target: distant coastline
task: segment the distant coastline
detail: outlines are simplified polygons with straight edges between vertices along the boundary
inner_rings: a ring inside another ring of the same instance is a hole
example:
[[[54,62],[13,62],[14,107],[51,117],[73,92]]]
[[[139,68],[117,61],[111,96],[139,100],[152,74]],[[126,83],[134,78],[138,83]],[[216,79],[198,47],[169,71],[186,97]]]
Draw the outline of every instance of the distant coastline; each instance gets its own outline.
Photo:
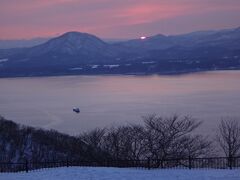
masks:
[[[132,72],[126,73],[88,73],[84,74],[80,73],[68,73],[44,74],[37,74],[39,73],[28,75],[8,75],[4,76],[0,75],[0,79],[7,78],[19,78],[42,77],[52,77],[71,76],[150,76],[154,75],[165,76],[174,76],[190,74],[206,72],[225,71],[239,71],[240,69],[240,67],[236,67],[237,68],[214,69],[206,69],[194,70],[176,71],[157,72],[150,73],[144,72],[136,72],[130,73]]]

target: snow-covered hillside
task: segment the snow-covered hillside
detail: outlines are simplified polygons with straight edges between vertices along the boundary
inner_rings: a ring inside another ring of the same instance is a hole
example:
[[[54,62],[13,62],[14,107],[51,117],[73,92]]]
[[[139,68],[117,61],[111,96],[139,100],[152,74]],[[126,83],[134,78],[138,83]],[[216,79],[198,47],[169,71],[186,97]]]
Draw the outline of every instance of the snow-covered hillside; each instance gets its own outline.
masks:
[[[45,169],[30,172],[28,173],[23,172],[19,173],[0,173],[0,180],[240,180],[240,170],[196,170],[165,170],[157,169],[153,170],[129,168],[102,168],[80,167],[71,167],[67,168]]]

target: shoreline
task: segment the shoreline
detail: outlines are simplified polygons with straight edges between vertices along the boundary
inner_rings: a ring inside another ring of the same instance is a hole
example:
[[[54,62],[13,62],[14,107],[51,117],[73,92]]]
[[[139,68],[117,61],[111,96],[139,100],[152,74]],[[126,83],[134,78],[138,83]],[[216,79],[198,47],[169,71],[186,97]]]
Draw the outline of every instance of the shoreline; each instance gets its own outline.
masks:
[[[92,74],[94,73],[88,74],[69,73],[54,74],[50,74],[38,75],[40,74],[32,75],[25,75],[7,76],[1,76],[0,74],[0,79],[4,79],[21,78],[40,78],[53,77],[57,77],[76,76],[83,76],[81,77],[88,76],[156,76],[154,75],[161,76],[178,76],[191,74],[202,73],[210,72],[225,71],[240,71],[240,68],[233,68],[229,69],[214,69],[198,70],[180,71],[173,72],[173,71],[164,72],[146,73],[142,72],[130,73],[100,73]]]

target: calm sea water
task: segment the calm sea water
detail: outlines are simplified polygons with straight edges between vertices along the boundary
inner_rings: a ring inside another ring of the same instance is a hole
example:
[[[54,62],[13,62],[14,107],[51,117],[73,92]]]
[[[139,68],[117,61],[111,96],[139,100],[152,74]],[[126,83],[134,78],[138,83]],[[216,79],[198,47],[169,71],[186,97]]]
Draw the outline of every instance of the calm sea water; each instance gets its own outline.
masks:
[[[240,71],[217,71],[210,72],[171,76],[160,76],[156,75],[152,76],[78,76],[23,78],[6,78],[0,79],[0,114],[5,117],[19,123],[39,127],[50,129],[55,129],[66,133],[75,134],[98,127],[101,127],[135,123],[143,123],[141,116],[153,113],[166,116],[176,113],[180,115],[190,115],[204,122],[200,130],[204,133],[209,133],[214,132],[221,117],[230,116],[240,117]],[[77,114],[72,111],[72,107],[80,107],[81,113]]]

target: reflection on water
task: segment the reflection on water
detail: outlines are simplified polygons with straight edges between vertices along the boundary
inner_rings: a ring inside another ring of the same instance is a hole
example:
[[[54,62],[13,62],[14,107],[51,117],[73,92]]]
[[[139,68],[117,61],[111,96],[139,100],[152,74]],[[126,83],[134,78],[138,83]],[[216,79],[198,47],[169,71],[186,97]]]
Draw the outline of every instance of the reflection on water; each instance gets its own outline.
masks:
[[[213,72],[200,73],[172,76],[74,76],[34,78],[8,78],[0,79],[0,113],[7,118],[24,124],[46,128],[50,128],[59,130],[63,132],[74,134],[97,127],[117,125],[127,123],[142,123],[141,116],[152,113],[155,113],[166,116],[175,113],[185,115],[190,115],[204,121],[203,128],[200,130],[208,133],[215,129],[219,119],[223,116],[240,116],[239,107],[240,109],[240,71],[217,71]],[[82,113],[78,114],[72,112],[72,107],[79,107]]]

